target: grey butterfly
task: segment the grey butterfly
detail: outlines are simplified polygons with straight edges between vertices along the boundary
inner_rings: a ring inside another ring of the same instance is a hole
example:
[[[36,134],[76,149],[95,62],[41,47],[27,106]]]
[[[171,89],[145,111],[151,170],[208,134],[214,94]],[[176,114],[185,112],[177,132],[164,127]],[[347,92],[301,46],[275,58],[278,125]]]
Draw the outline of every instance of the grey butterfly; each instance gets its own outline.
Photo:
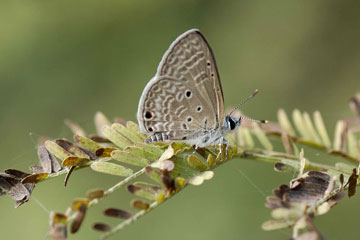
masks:
[[[137,117],[141,132],[149,136],[145,141],[146,143],[157,142],[174,142],[178,141],[187,143],[195,146],[195,149],[211,145],[219,144],[221,150],[221,144],[228,146],[228,142],[224,137],[226,134],[240,126],[243,118],[238,119],[230,115],[225,116],[224,111],[224,99],[220,80],[213,52],[203,35],[196,29],[192,29],[179,36],[170,46],[164,55],[158,67],[156,74],[148,83],[143,91],[139,103]],[[251,97],[257,93],[255,92]]]

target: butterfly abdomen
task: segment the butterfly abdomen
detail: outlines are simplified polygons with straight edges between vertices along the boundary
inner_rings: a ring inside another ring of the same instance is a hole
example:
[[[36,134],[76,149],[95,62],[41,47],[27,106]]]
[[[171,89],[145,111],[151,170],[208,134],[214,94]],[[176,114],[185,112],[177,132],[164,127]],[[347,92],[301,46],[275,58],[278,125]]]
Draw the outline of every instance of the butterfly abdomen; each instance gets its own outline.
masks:
[[[158,132],[160,133],[155,133],[147,138],[145,141],[145,143],[158,142],[163,142],[169,139],[169,136],[164,132]]]

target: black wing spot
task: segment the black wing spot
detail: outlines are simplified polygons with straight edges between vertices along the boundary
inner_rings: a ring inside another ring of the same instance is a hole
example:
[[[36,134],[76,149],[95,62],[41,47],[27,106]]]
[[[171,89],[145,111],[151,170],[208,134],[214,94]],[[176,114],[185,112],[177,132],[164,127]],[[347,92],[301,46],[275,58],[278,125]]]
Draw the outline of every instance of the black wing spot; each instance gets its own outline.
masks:
[[[189,122],[191,122],[193,120],[192,117],[188,117],[187,120]]]
[[[188,89],[185,93],[185,95],[188,99],[189,98],[192,96],[192,92],[189,90]]]
[[[187,130],[187,126],[184,122],[182,125],[182,126],[184,130]]]
[[[201,112],[202,110],[202,106],[198,106],[196,109],[197,112]]]
[[[145,118],[147,119],[151,119],[153,115],[152,114],[150,111],[147,111],[145,114]]]
[[[148,130],[149,132],[153,132],[153,128],[151,127],[149,127]]]
[[[207,63],[207,66],[211,66],[211,64],[209,60]]]

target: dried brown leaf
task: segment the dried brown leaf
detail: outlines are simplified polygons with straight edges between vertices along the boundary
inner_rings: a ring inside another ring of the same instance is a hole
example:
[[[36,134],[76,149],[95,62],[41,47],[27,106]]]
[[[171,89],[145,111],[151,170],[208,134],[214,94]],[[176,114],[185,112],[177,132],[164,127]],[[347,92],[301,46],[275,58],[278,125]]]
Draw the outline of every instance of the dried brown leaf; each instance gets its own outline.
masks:
[[[111,230],[111,228],[108,224],[100,223],[96,223],[91,227],[95,230],[103,232],[107,232]]]
[[[88,191],[86,195],[89,200],[102,198],[104,195],[104,191],[100,189],[96,189]]]
[[[146,202],[141,200],[133,200],[131,203],[132,207],[139,210],[146,210],[150,207],[149,203]]]
[[[104,211],[104,215],[112,217],[115,217],[123,219],[127,219],[132,217],[132,214],[131,213],[120,209],[113,208],[109,208]]]
[[[87,209],[87,204],[83,203],[82,203],[77,212],[75,218],[72,223],[70,232],[73,234],[77,232],[80,228],[83,221],[85,217]]]
[[[23,178],[21,181],[23,184],[32,183],[36,183],[41,180],[46,179],[48,177],[48,173],[37,173],[35,174],[29,175]]]
[[[350,176],[347,183],[348,187],[348,197],[351,197],[355,195],[357,182],[358,176],[356,167],[355,169],[354,167],[353,172]]]
[[[350,99],[349,104],[351,109],[355,115],[360,116],[360,93],[358,93]]]
[[[67,221],[67,217],[63,214],[59,213],[51,212],[50,217],[50,228],[49,235],[52,239],[57,240],[66,240],[67,238],[67,224],[66,226]]]

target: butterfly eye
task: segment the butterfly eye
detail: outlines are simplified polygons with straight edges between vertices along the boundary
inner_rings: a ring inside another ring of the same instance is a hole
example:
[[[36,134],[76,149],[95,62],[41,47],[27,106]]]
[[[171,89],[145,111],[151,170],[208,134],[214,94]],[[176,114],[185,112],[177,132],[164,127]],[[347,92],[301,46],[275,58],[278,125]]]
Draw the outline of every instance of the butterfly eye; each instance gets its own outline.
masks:
[[[230,118],[229,119],[229,123],[231,131],[232,130],[236,127],[236,123]]]
[[[152,117],[152,113],[148,111],[145,113],[145,118],[147,119],[151,119]]]
[[[189,98],[192,96],[192,92],[189,90],[188,89],[185,93],[186,97]]]

